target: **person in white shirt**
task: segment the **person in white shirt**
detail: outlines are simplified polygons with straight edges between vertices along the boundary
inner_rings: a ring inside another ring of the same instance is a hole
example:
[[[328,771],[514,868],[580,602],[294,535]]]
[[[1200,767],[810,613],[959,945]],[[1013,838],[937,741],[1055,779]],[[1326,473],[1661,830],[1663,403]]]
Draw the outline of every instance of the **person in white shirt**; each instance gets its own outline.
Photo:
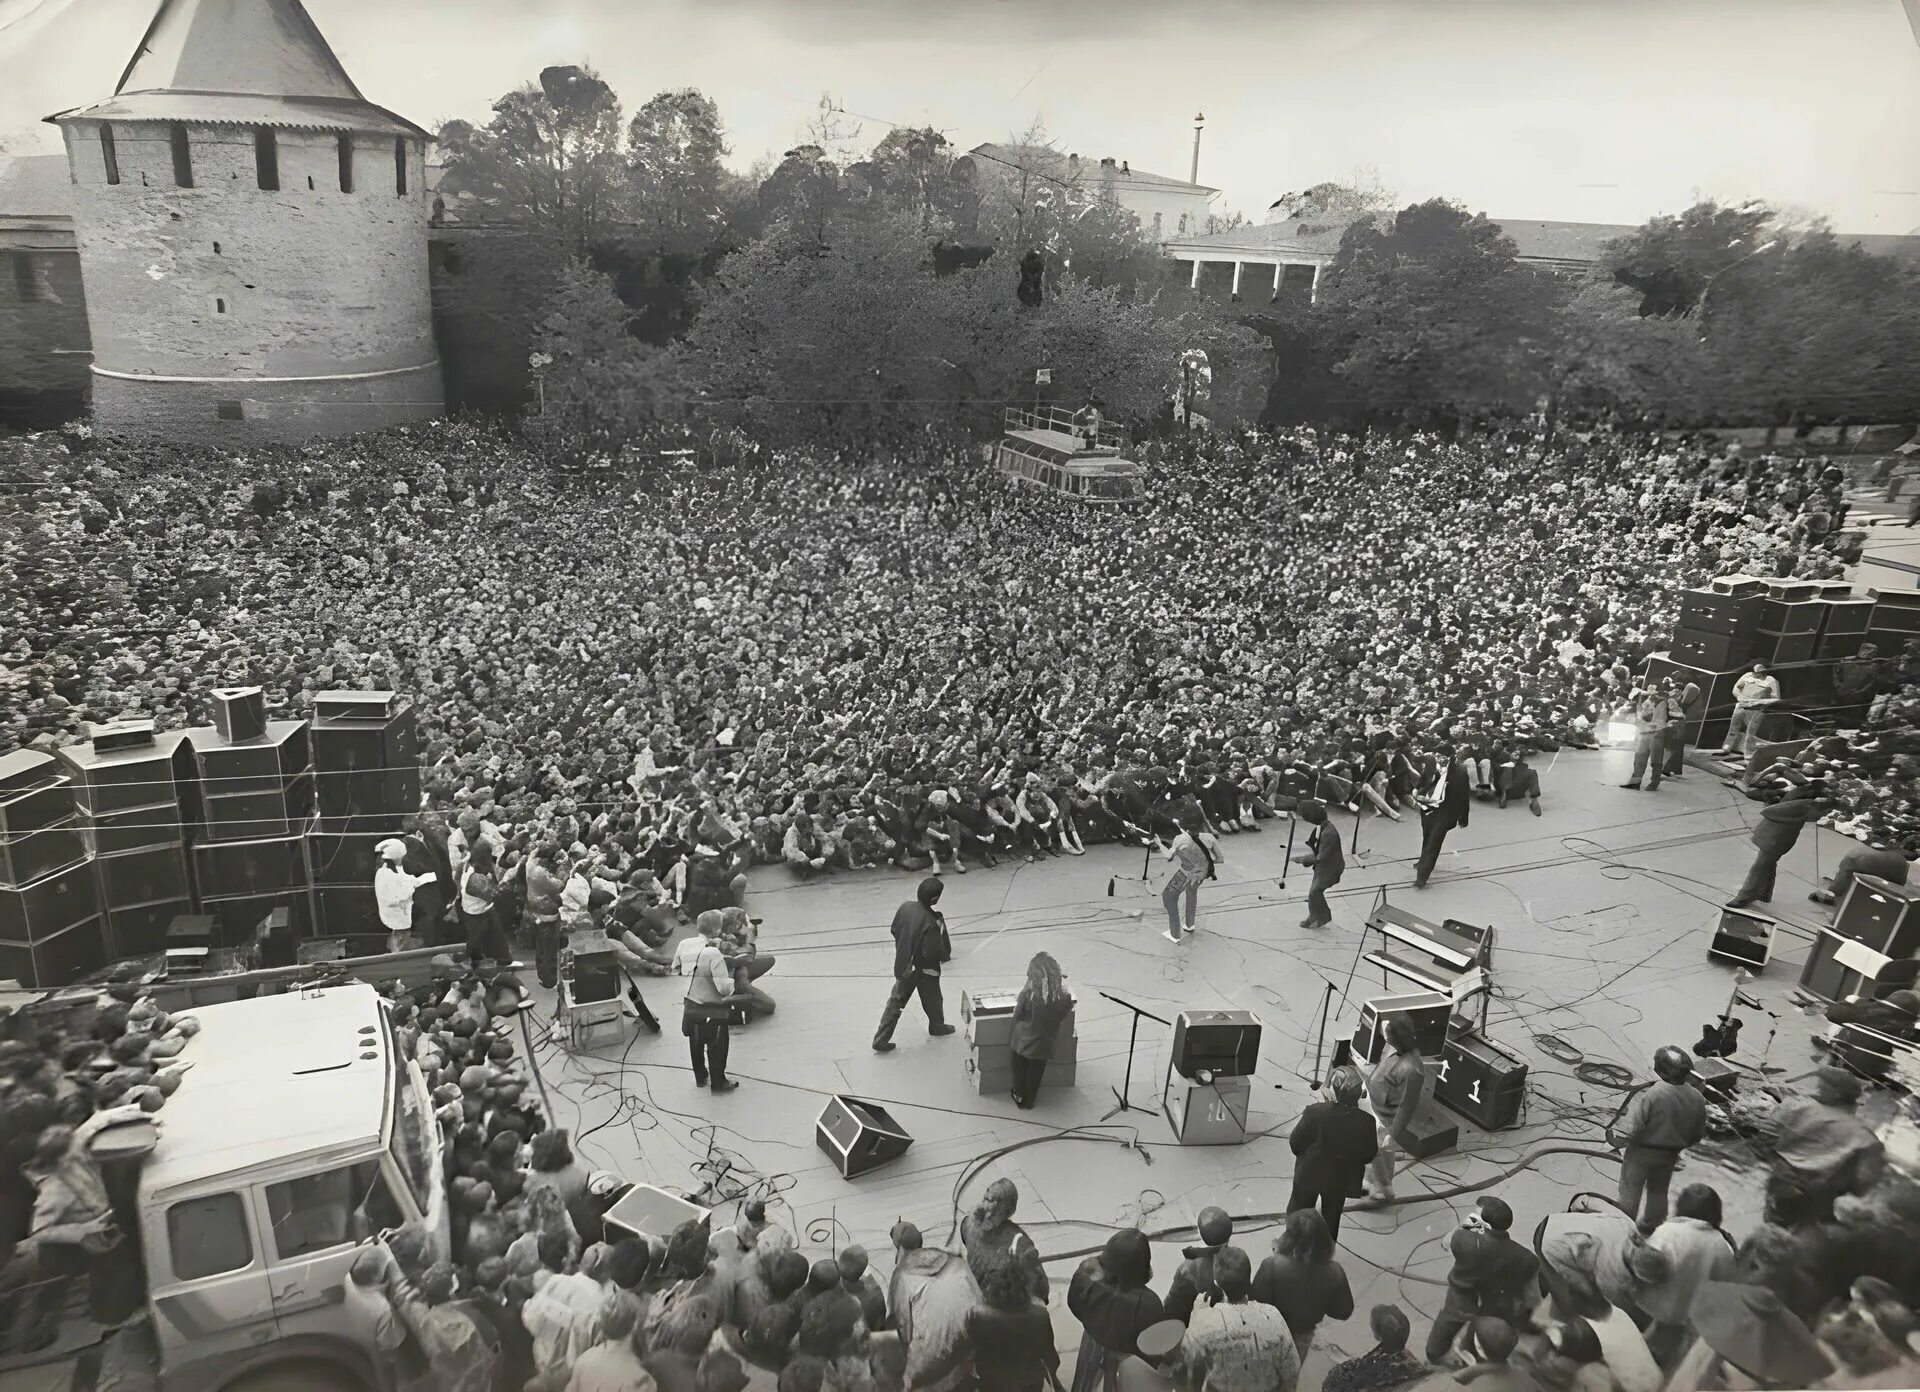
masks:
[[[738,1084],[724,1075],[730,1046],[731,998],[735,992],[733,973],[716,942],[725,921],[719,910],[706,910],[698,916],[694,932],[677,946],[673,961],[673,972],[690,977],[683,1007],[682,1029],[689,1042],[690,1060],[697,1085],[722,1093],[733,1090]]]
[[[455,828],[449,835],[447,845],[451,871],[455,884],[459,883],[464,869],[470,857],[472,846],[479,843],[488,844],[497,860],[506,849],[506,840],[501,828],[482,818],[479,812],[469,809],[459,813]]]
[[[1736,755],[1743,759],[1749,757],[1757,740],[1757,729],[1769,703],[1780,700],[1781,691],[1778,679],[1769,674],[1765,663],[1754,663],[1752,670],[1738,679],[1732,688],[1736,706],[1732,715],[1724,745],[1716,753],[1720,758]]]
[[[416,890],[421,886],[434,883],[437,877],[434,873],[410,874],[404,868],[407,851],[405,844],[399,839],[389,838],[376,847],[382,862],[375,872],[374,885],[379,914],[388,939],[387,951],[400,952],[413,925],[413,901]]]

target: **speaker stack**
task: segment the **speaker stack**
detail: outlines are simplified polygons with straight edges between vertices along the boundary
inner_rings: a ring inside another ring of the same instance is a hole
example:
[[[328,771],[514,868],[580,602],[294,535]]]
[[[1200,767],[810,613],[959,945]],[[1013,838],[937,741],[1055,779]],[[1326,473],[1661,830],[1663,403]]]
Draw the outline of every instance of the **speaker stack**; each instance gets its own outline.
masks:
[[[1920,590],[1883,590],[1870,588],[1865,592],[1873,603],[1867,639],[1877,645],[1883,653],[1899,653],[1907,641],[1920,637]]]
[[[316,694],[310,745],[319,818],[308,844],[310,881],[314,887],[316,933],[322,937],[380,932],[373,883],[378,842],[401,833],[403,819],[420,808],[419,740],[413,705],[390,691],[332,691]]]
[[[1009,1095],[1012,1089],[1011,1038],[1017,992],[961,993],[961,1016],[968,1047],[965,1069],[969,1084],[980,1095]],[[1077,1081],[1077,1029],[1075,1008],[1070,1007],[1054,1038],[1053,1049],[1041,1082],[1042,1089],[1074,1087]]]
[[[914,1140],[882,1105],[850,1096],[835,1095],[816,1121],[816,1143],[845,1178],[852,1179],[904,1154]]]
[[[1900,886],[1874,876],[1855,876],[1830,928],[1822,929],[1811,948],[1798,983],[1803,993],[1830,1003],[1856,994],[1872,998],[1912,986],[1920,972],[1920,887]]]
[[[201,789],[201,812],[192,847],[193,879],[203,913],[214,920],[218,947],[235,947],[250,942],[257,926],[276,908],[287,909],[295,937],[307,937],[311,928],[305,837],[313,819],[313,782],[309,767],[308,725],[304,722],[266,720],[254,701],[257,688],[228,688],[215,692],[215,725],[188,731]],[[257,727],[259,732],[244,740],[228,740],[222,731],[245,735]]]
[[[0,758],[0,977],[35,989],[59,986],[106,965],[108,955],[93,868],[77,828],[71,780],[49,755],[24,749]]]
[[[1768,582],[1759,613],[1760,660],[1772,665],[1785,665],[1811,661],[1815,657],[1825,609],[1818,601],[1820,587],[1817,582],[1794,579],[1776,579]]]
[[[1815,601],[1821,612],[1821,622],[1815,657],[1824,660],[1836,660],[1856,656],[1867,640],[1875,608],[1874,600],[1852,596],[1849,588],[1843,584]]]
[[[133,720],[89,726],[90,740],[59,751],[74,780],[82,834],[92,852],[111,958],[148,956],[163,951],[169,922],[192,909],[184,802],[191,801],[192,774],[183,733],[157,734],[151,721]]]
[[[1251,1101],[1251,1076],[1257,1064],[1263,1026],[1250,1011],[1182,1011],[1176,1018],[1167,1084],[1162,1107],[1180,1145],[1244,1144]]]

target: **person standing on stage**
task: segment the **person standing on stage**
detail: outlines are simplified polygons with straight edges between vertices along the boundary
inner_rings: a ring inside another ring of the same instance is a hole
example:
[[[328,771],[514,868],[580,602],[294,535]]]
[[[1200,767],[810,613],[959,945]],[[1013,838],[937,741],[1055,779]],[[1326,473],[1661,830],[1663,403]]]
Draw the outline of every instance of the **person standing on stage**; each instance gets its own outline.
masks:
[[[1039,951],[1030,960],[1026,981],[1016,1001],[1010,1039],[1013,1101],[1022,1109],[1032,1109],[1061,1025],[1075,1004],[1065,986],[1062,971],[1051,954]]]
[[[411,875],[403,867],[408,853],[405,843],[397,838],[390,838],[381,842],[377,849],[382,860],[373,877],[380,919],[388,937],[387,951],[400,952],[414,925],[414,896],[419,887],[435,883],[438,877],[432,872]]]
[[[1197,818],[1187,817],[1180,822],[1181,830],[1163,854],[1176,865],[1161,893],[1168,915],[1168,927],[1163,936],[1176,945],[1183,940],[1181,906],[1184,898],[1184,931],[1192,934],[1197,928],[1197,898],[1200,885],[1214,876],[1217,863],[1224,859],[1217,842],[1200,829]]]
[[[731,1091],[739,1085],[725,1074],[730,1046],[731,998],[735,991],[734,975],[716,941],[724,924],[720,910],[705,910],[696,919],[697,948],[689,953],[685,942],[676,953],[675,969],[688,975],[688,986],[683,1005],[682,1031],[689,1041],[691,1064],[697,1086],[706,1087],[717,1094]]]
[[[944,882],[935,876],[921,881],[914,901],[899,906],[890,929],[895,942],[894,984],[872,1043],[875,1052],[891,1052],[895,1047],[891,1037],[907,1001],[917,992],[929,1022],[929,1035],[937,1037],[953,1034],[955,1027],[945,1021],[940,978],[941,966],[951,959],[951,944],[944,917],[935,908],[944,890]]]
[[[1661,677],[1630,696],[1635,728],[1635,748],[1629,778],[1621,787],[1639,792],[1644,777],[1646,791],[1657,792],[1664,772],[1666,743],[1675,714],[1670,681]]]
[[[1670,1182],[1682,1154],[1705,1136],[1706,1107],[1703,1095],[1691,1084],[1692,1057],[1685,1049],[1670,1045],[1657,1050],[1652,1061],[1657,1080],[1632,1095],[1608,1130],[1609,1143],[1622,1149],[1618,1197],[1620,1208],[1637,1219],[1641,1233],[1649,1234],[1667,1218]]]
[[[1368,1082],[1369,1099],[1378,1128],[1377,1152],[1370,1166],[1367,1197],[1376,1203],[1391,1200],[1397,1154],[1411,1153],[1413,1138],[1410,1126],[1428,1090],[1428,1076],[1419,1051],[1415,1027],[1405,1015],[1390,1015],[1382,1031],[1391,1054],[1376,1065]]]
[[[1307,840],[1307,852],[1295,858],[1296,863],[1314,871],[1307,895],[1308,915],[1299,926],[1310,929],[1327,926],[1334,919],[1325,893],[1338,884],[1344,873],[1344,850],[1340,832],[1328,815],[1326,805],[1315,799],[1304,799],[1299,804],[1297,814],[1300,820],[1314,827]]]
[[[1421,807],[1422,849],[1416,868],[1415,888],[1424,889],[1442,851],[1447,834],[1454,828],[1468,826],[1471,797],[1470,783],[1465,765],[1456,761],[1454,750],[1449,746],[1439,750],[1439,769],[1432,784],[1417,801]]]
[[[1347,1196],[1356,1190],[1380,1147],[1374,1121],[1357,1105],[1366,1085],[1358,1069],[1344,1064],[1332,1069],[1327,1080],[1327,1099],[1308,1104],[1295,1123],[1288,1142],[1297,1161],[1288,1211],[1317,1205],[1336,1244]]]
[[[1778,863],[1795,845],[1804,826],[1829,810],[1823,786],[1817,782],[1788,794],[1782,801],[1764,808],[1750,838],[1757,851],[1756,858],[1736,896],[1726,902],[1729,908],[1744,908],[1755,902],[1771,902]]]

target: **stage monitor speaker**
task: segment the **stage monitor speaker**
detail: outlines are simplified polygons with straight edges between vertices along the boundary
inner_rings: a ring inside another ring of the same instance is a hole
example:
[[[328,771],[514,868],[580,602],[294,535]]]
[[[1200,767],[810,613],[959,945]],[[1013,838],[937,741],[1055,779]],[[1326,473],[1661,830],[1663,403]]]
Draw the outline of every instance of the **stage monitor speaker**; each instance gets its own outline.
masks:
[[[684,1222],[702,1223],[708,1219],[710,1210],[650,1185],[636,1183],[609,1208],[602,1220],[604,1226],[615,1231],[614,1240],[622,1236],[658,1240],[663,1245]]]
[[[1709,957],[1727,961],[1759,971],[1763,970],[1770,960],[1777,921],[1769,916],[1742,909],[1724,907],[1708,951]]]
[[[390,719],[405,702],[393,691],[342,691],[318,692],[314,699],[314,712],[317,719],[382,723]]]
[[[0,939],[28,945],[49,939],[86,921],[98,921],[100,908],[97,883],[92,864],[83,862],[14,889],[0,889]]]
[[[617,999],[620,992],[622,978],[613,943],[604,933],[597,930],[584,930],[569,934],[561,972],[572,984],[571,998],[582,1005]]]
[[[1369,1064],[1377,1064],[1386,1052],[1384,1029],[1387,1020],[1396,1015],[1406,1016],[1415,1027],[1417,1052],[1424,1057],[1439,1057],[1444,1049],[1453,1009],[1451,995],[1428,991],[1379,996],[1363,1002],[1359,1024],[1352,1038],[1352,1049]]]
[[[1183,1011],[1176,1017],[1172,1054],[1172,1068],[1182,1076],[1191,1079],[1203,1068],[1217,1077],[1248,1076],[1256,1070],[1263,1026],[1251,1012],[1240,1010],[1219,1011]]]
[[[1182,1078],[1171,1082],[1163,1104],[1165,1114],[1180,1145],[1217,1145],[1240,1144],[1246,1142],[1252,1083],[1246,1076],[1226,1076],[1205,1083]]]
[[[0,834],[0,888],[18,888],[85,861],[88,851],[81,833],[71,821],[17,837]]]
[[[109,960],[104,929],[100,918],[95,915],[37,942],[0,941],[0,980],[14,980],[27,987],[44,990],[67,985],[106,966]]]
[[[245,743],[264,737],[267,721],[264,691],[258,686],[239,687],[216,688],[211,692],[214,728],[227,743]]]
[[[834,1095],[816,1122],[816,1143],[845,1178],[854,1178],[902,1155],[911,1146],[913,1139],[882,1105],[845,1095]]]
[[[1448,1039],[1434,1071],[1434,1099],[1488,1132],[1517,1126],[1525,1099],[1528,1063],[1502,1047],[1472,1032],[1458,1032]]]
[[[1904,958],[1920,955],[1920,887],[1898,885],[1875,876],[1855,876],[1835,916],[1832,931],[1859,942],[1889,958]]]

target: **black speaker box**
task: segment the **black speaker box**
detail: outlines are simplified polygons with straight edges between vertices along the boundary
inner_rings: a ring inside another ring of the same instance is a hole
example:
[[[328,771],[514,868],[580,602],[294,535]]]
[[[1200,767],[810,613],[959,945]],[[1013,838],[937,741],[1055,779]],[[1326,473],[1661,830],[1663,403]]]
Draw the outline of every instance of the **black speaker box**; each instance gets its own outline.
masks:
[[[1449,1038],[1434,1069],[1433,1098],[1486,1131],[1501,1130],[1518,1124],[1525,1098],[1528,1064],[1496,1043],[1465,1031]]]
[[[310,882],[316,886],[329,885],[353,886],[370,889],[380,861],[375,848],[389,837],[386,832],[327,832],[324,828],[311,833],[307,839],[307,847]]]
[[[1353,1050],[1368,1063],[1376,1064],[1388,1053],[1384,1032],[1387,1020],[1396,1015],[1405,1017],[1413,1024],[1416,1034],[1416,1052],[1424,1058],[1438,1057],[1444,1049],[1453,1012],[1451,997],[1435,992],[1409,992],[1377,997],[1363,1002],[1359,1022],[1351,1041]]]
[[[1769,962],[1777,921],[1766,915],[1743,909],[1724,907],[1708,951],[1709,956],[1750,968],[1756,972],[1762,971]]]
[[[410,703],[398,702],[386,719],[316,719],[312,733],[312,760],[317,782],[316,793],[322,831],[397,832],[401,818],[420,809],[419,739],[415,713]]]
[[[97,855],[110,855],[164,845],[182,843],[185,839],[185,824],[179,803],[166,802],[148,806],[127,808],[98,814],[81,813],[77,820],[81,836],[90,852]]]
[[[307,722],[267,721],[265,735],[249,743],[230,743],[220,738],[216,729],[204,727],[187,732],[206,794],[227,794],[278,789],[308,768],[310,759]]]
[[[211,693],[213,723],[222,740],[232,744],[244,743],[262,738],[266,732],[266,709],[263,689],[257,686],[215,688]]]
[[[1819,636],[1816,630],[1808,629],[1790,633],[1762,630],[1759,639],[1762,648],[1757,658],[1773,666],[1813,661],[1819,645]]]
[[[1182,1011],[1176,1018],[1172,1051],[1172,1066],[1184,1077],[1191,1079],[1203,1068],[1217,1076],[1249,1076],[1256,1071],[1262,1031],[1261,1023],[1250,1011]]]
[[[1822,612],[1822,635],[1864,635],[1869,631],[1875,606],[1873,600],[1850,598],[1820,600]]]
[[[209,793],[204,797],[201,830],[204,840],[230,842],[299,835],[308,829],[313,813],[311,775],[300,774],[282,786],[252,791]]]
[[[816,1123],[816,1143],[845,1178],[851,1179],[901,1155],[911,1146],[913,1139],[885,1108],[875,1103],[844,1095],[835,1095],[823,1110]]]
[[[1412,1141],[1408,1152],[1414,1159],[1424,1159],[1455,1148],[1458,1142],[1458,1127],[1429,1099],[1421,1103],[1409,1125]]]
[[[1723,669],[1751,661],[1764,655],[1760,639],[1751,632],[1738,635],[1713,633],[1682,626],[1675,630],[1669,652],[1672,660],[1698,667],[1713,669]]]
[[[49,989],[66,985],[105,967],[109,960],[102,922],[97,916],[72,925],[64,931],[34,943],[0,940],[0,980],[14,980],[34,989]]]
[[[1855,876],[1836,914],[1831,931],[1864,944],[1880,954],[1894,959],[1920,956],[1920,887],[1897,885],[1874,876]]]
[[[94,865],[99,878],[102,905],[110,910],[121,905],[134,905],[191,897],[184,846],[175,844],[95,858]]]
[[[290,889],[277,894],[257,895],[228,898],[203,898],[201,906],[204,914],[215,920],[216,946],[224,948],[240,947],[251,943],[261,922],[276,909],[285,909],[289,913],[291,930],[296,938],[311,937],[311,914],[307,892],[303,889]]]
[[[152,903],[109,908],[105,915],[109,955],[115,959],[148,956],[164,951],[168,926],[177,917],[192,913],[191,901],[183,898]]]
[[[56,770],[49,759],[46,777],[33,786],[0,794],[0,839],[22,837],[64,823],[74,815],[76,805],[70,778]]]
[[[150,748],[157,744],[155,722],[145,719],[128,719],[87,725],[88,739],[96,752],[106,754],[123,750]]]
[[[0,889],[0,939],[20,943],[36,943],[55,936],[87,920],[97,919],[100,912],[97,884],[92,865],[84,862],[17,888]]]
[[[1688,629],[1730,636],[1753,632],[1757,628],[1762,597],[1757,594],[1738,596],[1707,590],[1690,590],[1682,593],[1678,623]]]
[[[88,853],[81,832],[70,822],[20,836],[0,836],[0,887],[17,888],[84,861]]]
[[[72,776],[76,806],[81,813],[94,818],[131,809],[181,803],[195,779],[193,762],[185,731],[156,734],[153,744],[102,751],[90,743],[60,749],[59,754]]]
[[[34,750],[17,750],[0,757],[0,799],[8,798],[41,787],[60,775],[61,771],[52,756]]]
[[[1775,634],[1818,634],[1827,607],[1816,601],[1802,600],[1794,601],[1782,600],[1769,597],[1761,602],[1758,624],[1760,631]]]
[[[390,719],[405,703],[394,691],[359,691],[338,690],[317,693],[314,699],[315,719],[383,723]]]
[[[194,876],[200,898],[205,899],[265,894],[305,889],[307,883],[304,838],[293,836],[238,842],[203,842],[193,846]]]
[[[315,937],[334,937],[379,934],[385,931],[379,919],[377,902],[370,883],[364,886],[340,884],[319,884],[313,890]]]
[[[1815,656],[1822,660],[1838,660],[1857,656],[1867,641],[1867,634],[1852,632],[1823,632],[1819,638]]]

